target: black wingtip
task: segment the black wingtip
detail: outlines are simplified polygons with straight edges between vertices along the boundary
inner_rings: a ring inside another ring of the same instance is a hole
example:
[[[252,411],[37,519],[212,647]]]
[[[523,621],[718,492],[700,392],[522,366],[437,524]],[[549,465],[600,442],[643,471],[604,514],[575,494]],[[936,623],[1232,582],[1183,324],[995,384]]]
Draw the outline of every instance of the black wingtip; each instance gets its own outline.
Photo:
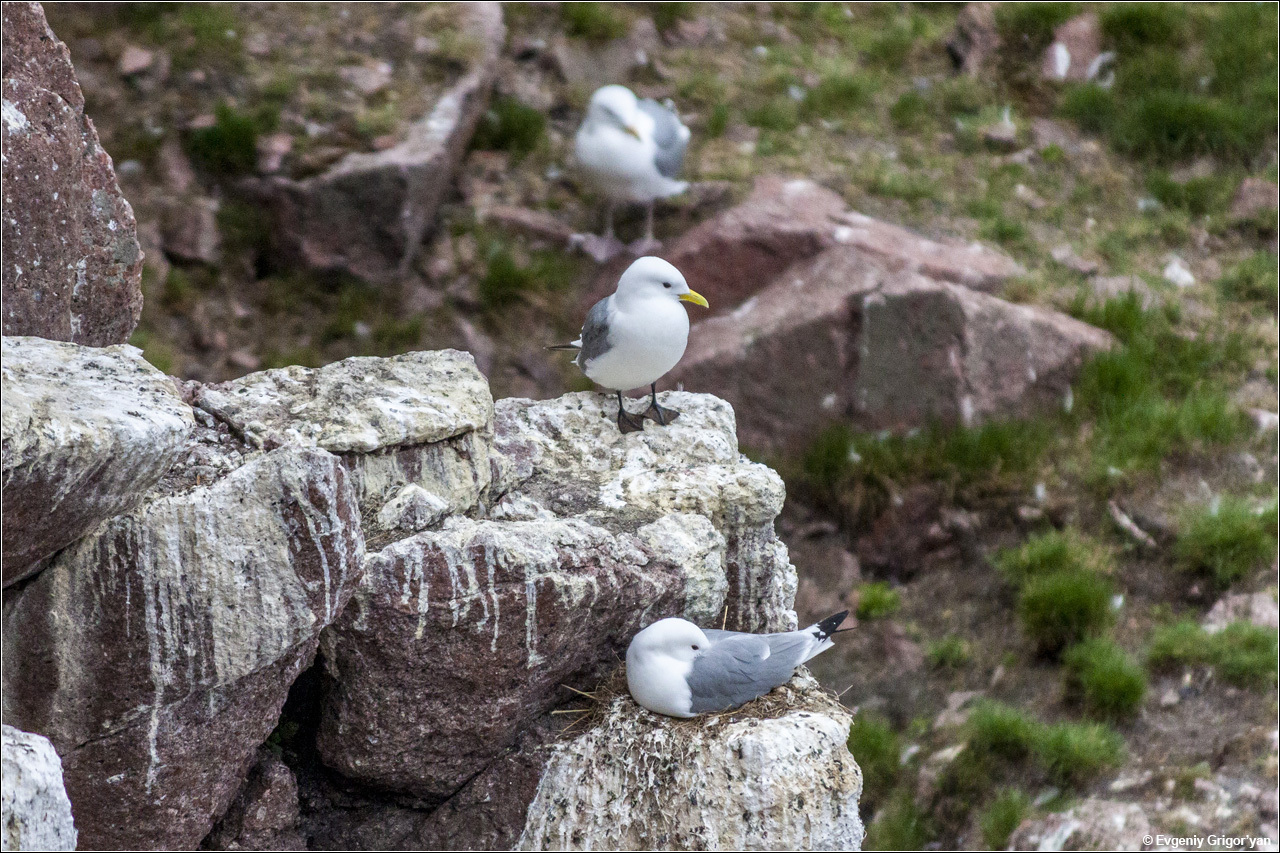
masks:
[[[547,350],[576,350],[581,348],[575,344],[569,343],[571,344],[549,345],[544,348]]]
[[[847,616],[849,611],[845,610],[824,619],[818,622],[815,627],[815,634],[819,640],[825,640],[836,632]]]

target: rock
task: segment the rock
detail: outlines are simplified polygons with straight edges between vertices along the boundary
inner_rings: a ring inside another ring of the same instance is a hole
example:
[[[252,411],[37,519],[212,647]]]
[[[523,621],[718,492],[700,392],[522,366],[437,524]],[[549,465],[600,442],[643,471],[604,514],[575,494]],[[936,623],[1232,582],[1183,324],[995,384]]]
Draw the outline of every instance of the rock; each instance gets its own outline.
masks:
[[[0,798],[0,823],[2,827],[3,851],[41,850],[52,851],[76,850],[77,838],[70,804],[64,787],[61,761],[48,739],[4,725],[2,731],[3,794]]]
[[[130,76],[146,70],[152,66],[155,56],[152,51],[133,45],[129,45],[125,49],[118,63],[119,73],[123,76]]]
[[[136,506],[183,452],[194,420],[190,407],[182,401],[171,381],[145,361],[137,348],[123,345],[98,349],[36,337],[3,337],[3,369],[0,373],[4,404],[0,417],[3,433],[3,562],[5,587],[38,572],[42,561],[90,531],[102,521]]]
[[[321,629],[341,612],[361,575],[364,545],[352,482],[337,457],[316,448],[283,448],[253,457],[224,474],[212,463],[199,468],[213,480],[167,478],[148,503],[106,522],[56,556],[50,566],[5,599],[3,693],[4,719],[50,738],[60,755],[83,846],[90,848],[188,848],[196,846],[234,799],[261,743],[273,729],[291,683],[312,658]]]
[[[376,530],[384,519],[398,523],[406,508],[383,511],[388,502],[403,498],[403,486],[413,483],[457,513],[472,508],[489,482],[488,447],[493,418],[493,403],[488,385],[469,354],[451,350],[414,352],[390,358],[355,357],[318,368],[294,366],[255,373],[221,385],[204,385],[194,393],[197,405],[231,426],[232,430],[253,445],[269,448],[292,444],[317,447],[339,454],[350,472],[367,525]]]
[[[647,65],[659,44],[658,33],[651,19],[644,17],[636,20],[630,32],[625,36],[601,44],[557,34],[552,38],[549,48],[549,57],[555,69],[569,86],[592,91],[604,82],[613,81],[626,82],[634,69]]]
[[[571,697],[560,684],[590,687],[621,657],[632,634],[655,619],[680,613],[699,622],[760,630],[794,627],[795,574],[772,528],[783,499],[782,483],[773,472],[739,457],[731,410],[713,397],[667,393],[663,403],[683,412],[672,426],[629,436],[618,434],[609,396],[581,392],[550,401],[502,400],[496,408],[492,453],[449,462],[459,469],[479,464],[494,470],[485,500],[491,519],[453,517],[438,528],[389,545],[367,559],[365,579],[353,604],[322,642],[331,688],[327,694],[318,745],[326,763],[349,777],[440,803],[518,742],[523,723]]]
[[[1001,40],[996,26],[994,4],[989,2],[967,3],[957,16],[956,27],[946,44],[946,49],[956,68],[972,77],[978,77],[988,70],[1000,48]]]
[[[0,232],[5,248],[2,278],[4,335],[31,335],[95,346],[125,343],[136,325],[142,308],[141,275],[142,261],[132,209],[121,194],[107,153],[101,147],[92,122],[84,113],[84,100],[65,45],[51,32],[39,3],[7,2],[3,5],[3,145],[5,153],[2,188],[5,214]]]
[[[1099,60],[1103,57],[1101,30],[1098,15],[1090,11],[1071,18],[1057,27],[1054,32],[1054,40],[1044,52],[1040,74],[1046,80],[1081,82],[1094,79],[1100,70]]]
[[[971,713],[974,700],[980,698],[985,695],[983,691],[955,691],[947,695],[945,709],[938,714],[933,723],[934,730],[945,728],[957,728],[963,725],[968,719]]]
[[[846,709],[819,691],[811,678],[802,675],[755,704],[760,710],[716,717],[704,723],[686,724],[652,715],[624,696],[613,700],[602,722],[582,736],[558,746],[551,756],[516,849],[528,850],[657,849],[860,849],[864,831],[857,809],[863,775],[845,746],[851,720]]]
[[[298,788],[292,769],[266,748],[258,750],[258,759],[231,807],[201,845],[202,849],[225,850],[301,850],[307,848],[307,841],[298,828],[300,822]]]
[[[1275,211],[1277,207],[1277,196],[1280,191],[1275,183],[1257,177],[1248,177],[1243,180],[1234,196],[1230,210],[1230,216],[1234,219],[1250,219],[1268,211]]]
[[[1142,807],[1136,804],[1105,800],[1091,797],[1065,812],[1053,813],[1024,821],[1009,839],[1009,850],[1037,849],[1047,851],[1076,850],[1134,850],[1145,849],[1144,837],[1151,834],[1151,825]]]
[[[1125,276],[1095,276],[1088,281],[1094,301],[1099,304],[1112,299],[1124,298],[1130,294],[1137,296],[1144,310],[1160,304],[1162,300],[1161,296],[1150,288],[1141,277],[1134,275]]]
[[[386,89],[391,83],[393,79],[393,68],[390,63],[383,61],[371,61],[366,64],[340,67],[337,72],[340,78],[353,87],[361,96],[368,98]]]
[[[793,449],[829,421],[846,420],[864,429],[908,429],[934,421],[972,425],[994,417],[1020,416],[1041,407],[1060,405],[1084,356],[1110,345],[1110,335],[1049,309],[1013,304],[963,287],[898,269],[859,249],[838,247],[795,269],[730,315],[710,318],[692,327],[688,351],[669,378],[693,389],[713,388],[736,407],[742,444],[760,450]]]
[[[496,205],[485,209],[483,216],[483,221],[492,222],[506,229],[538,240],[542,240],[559,249],[567,246],[574,233],[572,229],[549,214],[539,211],[503,205]]]
[[[1070,244],[1062,244],[1051,250],[1051,257],[1057,263],[1069,269],[1082,275],[1092,275],[1098,271],[1099,266],[1097,262],[1081,258]]]
[[[1163,279],[1180,288],[1192,287],[1196,282],[1196,278],[1187,267],[1184,261],[1176,255],[1170,254],[1167,258],[1167,262],[1162,272]]]
[[[1247,621],[1254,625],[1275,630],[1280,627],[1280,610],[1275,595],[1269,592],[1264,591],[1251,594],[1240,593],[1228,595],[1216,602],[1202,622],[1204,629],[1210,633],[1217,633],[1236,621]]]
[[[219,204],[215,199],[203,197],[189,197],[165,203],[161,211],[161,230],[164,252],[172,258],[182,261],[202,263],[213,266],[221,259],[221,240],[217,219]]]
[[[959,743],[932,753],[922,762],[916,782],[915,801],[921,808],[928,808],[937,792],[939,782],[946,771],[967,747],[967,743]]]
[[[487,102],[506,33],[498,3],[479,3],[467,7],[469,36],[481,46],[480,55],[468,73],[437,102],[430,114],[410,127],[405,141],[377,153],[352,152],[323,174],[301,181],[276,176],[257,186],[273,211],[280,248],[295,262],[316,269],[341,269],[368,281],[390,283],[406,276],[421,242],[433,222]]]
[[[1002,120],[982,129],[983,140],[988,149],[999,152],[1012,152],[1018,150],[1019,146],[1018,128],[1011,119],[1007,108]]]

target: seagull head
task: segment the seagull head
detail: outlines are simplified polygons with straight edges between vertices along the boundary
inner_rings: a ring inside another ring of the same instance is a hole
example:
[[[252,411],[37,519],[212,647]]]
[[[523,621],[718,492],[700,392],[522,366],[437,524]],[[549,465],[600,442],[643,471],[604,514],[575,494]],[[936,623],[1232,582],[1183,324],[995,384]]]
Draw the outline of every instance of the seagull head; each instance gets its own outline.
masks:
[[[600,123],[613,126],[636,139],[641,140],[638,124],[639,106],[635,94],[625,86],[615,84],[602,87],[592,95],[588,108],[587,122]]]
[[[705,634],[693,623],[681,618],[672,617],[660,620],[642,630],[632,639],[627,656],[629,660],[649,659],[656,656],[669,658],[688,663],[709,647],[709,643]]]
[[[709,307],[706,299],[691,289],[678,269],[663,259],[651,256],[636,259],[620,277],[616,293],[619,299],[626,302],[642,299],[665,298],[690,302],[705,307]]]

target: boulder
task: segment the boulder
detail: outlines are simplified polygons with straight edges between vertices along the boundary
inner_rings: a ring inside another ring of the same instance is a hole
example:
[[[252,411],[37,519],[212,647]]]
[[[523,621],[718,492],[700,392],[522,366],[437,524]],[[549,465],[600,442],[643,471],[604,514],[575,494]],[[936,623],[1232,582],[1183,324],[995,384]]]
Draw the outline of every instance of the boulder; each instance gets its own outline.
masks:
[[[1243,593],[1228,594],[1214,604],[1201,623],[1207,632],[1214,633],[1220,632],[1230,624],[1237,621],[1246,621],[1256,626],[1273,630],[1280,628],[1280,607],[1274,594],[1266,591],[1249,594]]]
[[[273,211],[279,247],[299,263],[316,269],[343,270],[368,281],[390,283],[404,278],[449,188],[476,125],[488,102],[506,32],[499,3],[476,3],[467,7],[466,33],[461,37],[478,43],[480,50],[469,71],[442,96],[428,115],[411,126],[404,141],[377,153],[352,152],[323,174],[301,181],[278,176],[258,187]]]
[[[973,425],[992,418],[1023,415],[1043,406],[1061,404],[1076,370],[1087,354],[1110,346],[1109,334],[1049,309],[1012,304],[986,294],[899,268],[854,246],[838,246],[795,268],[732,314],[711,318],[692,327],[688,351],[669,378],[690,388],[712,390],[729,400],[738,413],[740,441],[757,450],[782,450],[808,440],[823,423],[841,420],[865,429],[908,429],[934,422]]]
[[[299,830],[300,821],[298,787],[293,771],[276,755],[266,748],[259,750],[258,759],[229,810],[201,845],[202,849],[229,850],[300,850],[308,848],[306,839]]]
[[[1275,183],[1261,178],[1247,177],[1241,183],[1233,199],[1229,215],[1234,219],[1249,219],[1269,211],[1275,211],[1277,207],[1278,189]]]
[[[273,729],[291,683],[312,658],[321,629],[341,612],[360,577],[364,546],[352,480],[336,456],[314,448],[284,448],[255,456],[224,474],[213,464],[201,466],[216,479],[205,483],[202,474],[166,477],[146,504],[109,520],[57,555],[44,571],[5,599],[3,629],[3,719],[48,737],[60,753],[83,844],[89,847],[134,849],[195,847],[234,799],[261,743]],[[219,454],[214,446],[193,446],[192,453]]]
[[[70,804],[64,787],[61,761],[48,739],[4,725],[0,742],[0,757],[3,773],[2,794],[0,798],[0,831],[4,851],[76,850],[77,837]]]
[[[1053,41],[1046,49],[1042,58],[1040,74],[1044,79],[1056,81],[1084,82],[1096,78],[1108,57],[1102,52],[1102,37],[1099,16],[1091,11],[1073,17],[1058,26],[1054,31]]]
[[[1140,850],[1150,845],[1143,838],[1150,837],[1151,825],[1145,812],[1139,804],[1089,798],[1069,810],[1026,820],[1015,831],[1009,841],[1009,849],[1018,850],[1036,849],[1044,851],[1083,850]]]
[[[863,775],[845,745],[852,720],[847,710],[819,690],[810,676],[800,674],[785,686],[731,714],[689,722],[660,717],[641,709],[627,695],[612,700],[599,723],[577,739],[558,745],[550,757],[516,850],[662,849],[748,850],[789,849],[860,850],[864,831],[857,809]]]
[[[972,77],[978,77],[988,70],[1000,48],[1001,42],[995,19],[995,4],[988,2],[967,3],[957,17],[955,29],[946,43],[946,49],[956,69]]]
[[[440,519],[444,511],[463,512],[473,508],[491,476],[488,455],[494,406],[487,382],[468,353],[444,350],[409,353],[390,358],[355,357],[314,369],[297,366],[258,372],[224,384],[200,386],[193,394],[197,405],[223,422],[253,446],[269,448],[289,445],[314,446],[338,454],[349,470],[368,525],[373,531],[384,527],[417,529],[414,518]],[[408,484],[419,488],[405,493]]]
[[[3,436],[3,582],[6,587],[38,571],[42,561],[90,531],[103,520],[135,507],[185,450],[187,438],[195,423],[191,409],[179,396],[171,380],[144,360],[139,349],[126,345],[96,348],[38,338],[3,337],[3,366],[0,375],[4,404],[0,419]]]
[[[39,3],[9,2],[3,3],[3,145],[5,153],[2,188],[5,213],[0,231],[5,247],[2,278],[4,335],[31,335],[94,346],[125,343],[136,325],[142,308],[141,276],[142,260],[132,208],[120,193],[109,155],[101,148],[93,123],[84,113],[84,101],[66,46],[51,32]]]
[[[560,684],[590,687],[621,657],[632,634],[654,620],[677,613],[704,624],[740,625],[756,630],[794,627],[795,574],[771,526],[783,500],[782,483],[773,472],[738,456],[732,411],[716,398],[685,394],[666,394],[664,403],[683,412],[670,427],[624,436],[617,431],[611,397],[581,392],[550,401],[502,400],[496,409],[489,489],[482,501],[489,518],[451,517],[436,528],[393,543],[366,560],[365,578],[350,609],[325,633],[322,650],[331,685],[326,695],[318,746],[325,763],[352,779],[443,803],[515,746],[527,722],[572,696]]]

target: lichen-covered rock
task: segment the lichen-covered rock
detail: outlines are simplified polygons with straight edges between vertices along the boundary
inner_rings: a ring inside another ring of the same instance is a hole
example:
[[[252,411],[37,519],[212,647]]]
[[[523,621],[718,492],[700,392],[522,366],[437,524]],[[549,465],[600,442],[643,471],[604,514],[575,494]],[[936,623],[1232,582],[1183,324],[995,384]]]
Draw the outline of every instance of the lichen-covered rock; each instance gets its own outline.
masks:
[[[103,520],[135,507],[182,453],[194,422],[191,408],[181,400],[172,382],[143,359],[140,351],[126,344],[100,349],[38,338],[5,336],[2,342],[3,365],[0,375],[4,404],[0,417],[2,428],[4,586],[8,586],[38,571],[42,561],[86,533]]]
[[[106,522],[56,556],[50,566],[4,601],[4,720],[49,737],[63,758],[66,781],[83,843],[95,848],[195,847],[232,801],[261,744],[274,726],[292,681],[313,656],[321,629],[340,613],[360,578],[364,546],[355,493],[346,470],[335,456],[315,448],[284,448],[254,457],[212,483],[171,482],[148,503]]]
[[[469,354],[452,350],[410,353],[390,358],[351,358],[315,369],[296,366],[259,372],[228,383],[202,386],[195,391],[196,404],[227,424],[253,446],[276,447],[288,444],[318,447],[339,454],[350,471],[368,524],[373,530],[413,528],[414,518],[438,501],[450,512],[465,512],[475,506],[490,477],[488,454],[494,407],[488,384]],[[424,494],[404,494],[405,485],[416,485]]]
[[[390,282],[405,274],[450,185],[476,125],[488,101],[506,32],[499,3],[470,3],[465,38],[480,46],[469,72],[439,100],[431,112],[411,127],[404,142],[377,153],[351,152],[327,172],[302,181],[276,177],[264,188],[277,220],[277,231],[283,248],[303,264],[318,269],[341,269],[369,281]]]
[[[716,398],[687,394],[666,394],[664,403],[683,412],[671,426],[625,436],[618,432],[609,397],[584,392],[549,401],[504,400],[497,403],[492,454],[478,457],[495,472],[475,518],[449,517],[443,524],[387,546],[367,559],[365,579],[347,611],[324,636],[322,650],[332,685],[327,694],[318,746],[326,763],[349,777],[438,802],[453,794],[515,744],[525,723],[569,697],[561,683],[590,685],[620,658],[635,631],[664,616],[682,614],[706,624],[744,624],[755,630],[794,627],[795,573],[772,529],[784,492],[776,473],[743,459],[737,451],[732,411]]]
[[[0,839],[3,851],[75,850],[77,838],[70,804],[64,787],[61,761],[48,739],[4,725],[0,753],[3,781],[0,797]]]
[[[691,328],[689,349],[670,377],[692,389],[713,389],[735,406],[741,442],[755,449],[788,450],[808,441],[824,423],[847,421],[865,429],[906,429],[936,422],[972,425],[990,418],[1024,415],[1046,406],[1062,405],[1075,372],[1087,354],[1111,345],[1109,334],[1049,309],[1013,304],[957,284],[911,272],[851,244],[838,246],[785,272],[777,282],[731,314],[702,321]]]
[[[864,830],[857,810],[863,775],[845,745],[851,721],[848,711],[820,691],[811,677],[803,674],[736,713],[681,722],[651,714],[626,697],[614,698],[601,722],[585,734],[553,749],[516,849],[530,850],[657,849],[718,850],[797,849],[860,850]]]
[[[51,32],[39,3],[9,2],[3,3],[3,204],[3,334],[30,335],[96,346],[124,343],[135,328],[142,308],[141,277],[142,258],[132,209],[120,192],[109,155],[101,148],[93,122],[84,114],[84,100],[65,45]]]
[[[1034,849],[1045,851],[1084,850],[1140,850],[1149,845],[1143,837],[1149,837],[1152,829],[1148,818],[1141,805],[1094,798],[1089,798],[1067,811],[1024,821],[1010,838],[1009,849],[1019,850]]]

